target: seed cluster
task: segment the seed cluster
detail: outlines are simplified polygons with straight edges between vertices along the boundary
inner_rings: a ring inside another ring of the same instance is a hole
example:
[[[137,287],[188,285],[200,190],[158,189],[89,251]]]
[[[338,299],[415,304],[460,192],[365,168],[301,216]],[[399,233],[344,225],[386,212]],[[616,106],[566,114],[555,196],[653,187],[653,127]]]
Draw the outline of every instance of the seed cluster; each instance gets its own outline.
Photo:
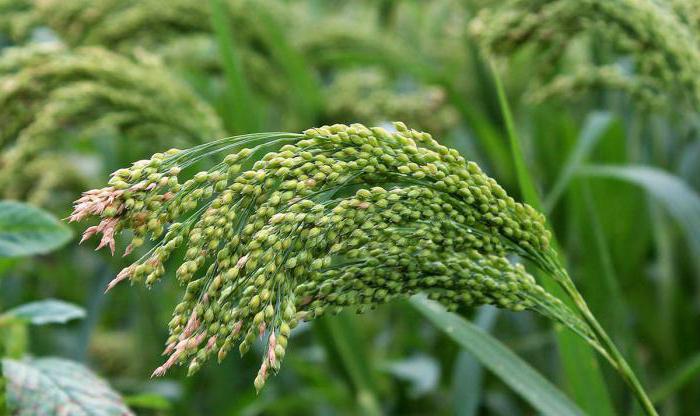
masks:
[[[439,134],[452,130],[457,124],[458,116],[455,110],[448,105],[445,91],[437,86],[427,86],[413,85],[412,88],[400,87],[383,72],[377,69],[363,69],[361,70],[349,70],[338,73],[327,89],[327,112],[330,118],[337,120],[347,119],[373,123],[380,123],[395,119],[410,120],[419,128]]]
[[[625,0],[619,1],[597,0],[558,0],[552,1],[530,0],[511,0],[484,10],[471,22],[470,30],[490,54],[509,55],[528,45],[537,49],[537,60],[543,70],[545,82],[550,81],[552,77],[560,83],[572,83],[579,87],[605,85],[613,88],[622,86],[624,91],[633,91],[637,99],[649,95],[666,99],[683,98],[683,102],[696,109],[700,101],[700,83],[695,75],[700,69],[700,22],[697,4],[691,0],[658,1],[648,0]],[[562,64],[578,43],[601,39],[604,50],[626,58],[627,64],[618,66],[614,72],[607,66],[600,67],[591,59],[581,55],[569,66],[580,70],[571,78],[570,74],[555,75]],[[620,84],[622,72],[627,80]],[[566,89],[562,88],[558,92],[566,93]],[[589,76],[581,76],[585,70]],[[560,80],[570,78],[565,82]]]
[[[111,131],[122,137],[136,139],[150,152],[155,151],[163,140],[188,145],[198,143],[201,137],[221,137],[223,133],[219,120],[212,108],[198,97],[184,84],[174,79],[158,61],[144,56],[140,61],[119,55],[100,48],[83,48],[68,50],[56,43],[36,46],[9,48],[0,56],[0,106],[3,110],[0,115],[0,147],[0,194],[6,198],[25,198],[37,203],[44,203],[50,199],[58,177],[66,177],[67,166],[71,166],[59,151],[66,126],[73,128],[69,136],[92,136],[97,131]],[[71,172],[75,178],[81,176],[81,172]]]
[[[290,332],[300,320],[308,320],[349,307],[360,312],[393,299],[422,292],[453,310],[460,305],[492,304],[513,310],[533,309],[560,320],[558,312],[567,308],[543,290],[520,264],[512,262],[513,255],[537,260],[548,253],[549,235],[542,215],[529,206],[516,202],[474,163],[466,161],[458,152],[441,145],[428,134],[409,129],[401,123],[395,123],[396,132],[358,124],[326,126],[307,130],[303,134],[281,133],[255,134],[216,141],[186,150],[174,149],[115,172],[108,187],[87,192],[76,203],[72,222],[96,215],[101,223],[86,229],[84,239],[101,233],[100,247],[107,246],[115,251],[115,237],[123,230],[133,231],[127,254],[150,238],[159,242],[109,284],[109,288],[126,279],[152,286],[166,274],[166,261],[178,246],[187,250],[174,275],[186,291],[174,311],[166,351],[170,358],[153,373],[161,376],[174,364],[187,362],[192,373],[214,354],[221,360],[235,345],[243,355],[259,337],[267,346],[254,384],[259,390],[271,372],[277,372],[285,353]],[[222,162],[181,182],[192,164],[216,153],[228,153]]]

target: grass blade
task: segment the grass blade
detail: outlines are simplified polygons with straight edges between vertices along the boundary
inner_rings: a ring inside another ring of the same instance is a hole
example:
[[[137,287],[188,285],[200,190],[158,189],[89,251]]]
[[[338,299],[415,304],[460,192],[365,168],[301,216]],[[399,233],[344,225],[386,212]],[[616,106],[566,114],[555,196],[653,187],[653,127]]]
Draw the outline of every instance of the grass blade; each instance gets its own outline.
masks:
[[[256,2],[250,2],[249,7],[253,8],[260,27],[260,32],[275,60],[283,69],[287,77],[289,88],[293,91],[294,103],[300,118],[299,123],[303,126],[314,124],[322,104],[322,94],[319,82],[301,53],[292,46],[279,21],[267,10],[265,6]]]
[[[688,241],[690,250],[692,250],[696,268],[700,271],[700,196],[680,178],[657,168],[640,165],[635,166],[597,165],[590,165],[581,169],[579,173],[586,176],[607,178],[625,181],[641,187],[666,209],[671,216],[681,227]]]
[[[455,416],[476,416],[478,411],[482,392],[483,367],[475,357],[466,350],[461,350],[456,361],[454,370],[452,394],[454,411]],[[476,326],[488,333],[495,323],[499,310],[492,307],[482,307],[474,320]]]
[[[225,93],[228,108],[224,112],[224,120],[229,133],[256,132],[260,130],[260,118],[257,105],[244,73],[240,57],[234,44],[234,37],[227,7],[223,0],[209,0],[211,12],[211,23],[215,33],[226,79],[227,89]]]
[[[564,163],[563,168],[551,190],[545,198],[544,203],[545,212],[550,213],[566,189],[576,172],[589,156],[595,145],[608,129],[613,119],[612,115],[607,112],[595,112],[588,116],[581,131],[575,147]]]
[[[382,414],[381,408],[377,399],[368,357],[359,340],[352,334],[359,334],[352,316],[342,313],[336,316],[322,318],[313,323],[321,335],[328,351],[337,357],[342,368],[356,392],[358,406],[362,414],[370,416],[377,416]]]
[[[428,300],[424,297],[414,296],[409,302],[430,321],[461,346],[470,352],[486,367],[498,376],[517,393],[534,407],[540,414],[553,416],[578,415],[584,415],[583,411],[579,408],[559,390],[529,365],[497,340],[481,329],[455,314],[446,311],[436,303]]]
[[[615,415],[603,376],[591,347],[582,339],[572,332],[555,326],[555,332],[559,351],[568,388],[578,404],[589,413],[597,415]],[[543,207],[532,178],[529,173],[525,160],[523,149],[516,133],[511,112],[498,73],[493,69],[494,81],[501,109],[507,130],[520,190],[526,203],[541,211]],[[549,279],[539,279],[545,289],[562,300],[567,301],[564,291],[554,282]],[[557,243],[554,236],[551,243],[556,247]]]
[[[675,371],[656,389],[651,394],[652,400],[656,403],[661,402],[673,394],[684,386],[689,382],[696,380],[700,373],[700,352],[699,352],[686,361],[682,366]]]

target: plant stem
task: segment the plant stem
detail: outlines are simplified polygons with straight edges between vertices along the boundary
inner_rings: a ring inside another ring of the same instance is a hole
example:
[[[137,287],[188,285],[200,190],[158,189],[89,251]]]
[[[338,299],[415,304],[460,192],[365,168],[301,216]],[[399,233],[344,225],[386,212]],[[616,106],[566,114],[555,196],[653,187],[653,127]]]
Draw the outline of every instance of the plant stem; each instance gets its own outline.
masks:
[[[613,367],[615,367],[624,380],[632,390],[646,414],[650,416],[659,416],[651,401],[640,382],[627,362],[617,348],[609,336],[599,323],[589,308],[584,299],[563,267],[559,266],[557,269],[557,280],[562,286],[577,307],[583,318],[587,322],[598,339],[609,354],[603,354]]]

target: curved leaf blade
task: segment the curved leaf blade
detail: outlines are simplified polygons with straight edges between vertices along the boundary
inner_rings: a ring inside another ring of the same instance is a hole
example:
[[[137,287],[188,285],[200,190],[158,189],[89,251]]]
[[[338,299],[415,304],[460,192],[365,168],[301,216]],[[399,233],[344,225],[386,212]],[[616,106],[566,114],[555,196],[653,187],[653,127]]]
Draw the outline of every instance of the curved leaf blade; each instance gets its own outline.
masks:
[[[7,381],[7,406],[11,413],[16,416],[47,415],[102,416],[134,415],[123,402],[120,396],[103,380],[99,378],[87,368],[75,362],[57,358],[44,358],[33,360],[16,360],[6,359],[2,360],[3,375]]]
[[[584,125],[581,130],[576,144],[574,148],[567,158],[560,173],[550,191],[546,196],[543,204],[546,212],[551,212],[564,193],[571,180],[579,168],[587,159],[600,139],[609,129],[614,118],[610,112],[593,112],[587,117]]]
[[[680,178],[674,175],[657,168],[640,165],[617,166],[613,165],[590,165],[582,168],[579,173],[586,176],[610,178],[625,181],[641,187],[666,209],[673,219],[680,224],[692,250],[700,256],[700,196]]]
[[[500,378],[518,394],[527,401],[539,412],[544,415],[558,416],[573,415],[584,415],[583,411],[552,384],[534,369],[493,337],[481,329],[453,313],[447,312],[440,305],[421,296],[415,296],[410,299],[411,304],[429,320],[463,348],[471,353],[487,368]]]
[[[0,201],[0,257],[8,257],[27,256],[46,253],[58,248],[69,241],[72,235],[70,229],[48,213],[40,209],[24,203],[13,201]]]
[[[84,318],[86,314],[84,309],[76,305],[59,300],[53,299],[46,299],[48,300],[36,301],[21,305],[6,312],[4,315],[23,320],[35,325],[55,324],[62,324],[74,319],[80,319]]]
[[[610,396],[597,360],[591,347],[582,338],[570,331],[555,326],[555,334],[564,374],[568,389],[578,403],[589,413],[599,415],[607,415],[611,416],[615,414]],[[492,63],[492,73],[499,104],[505,124],[519,186],[524,201],[539,211],[544,212],[542,202],[537,191],[533,177],[529,174],[522,143],[517,133],[508,101],[498,74]],[[536,275],[539,281],[548,292],[567,303],[571,303],[564,291],[557,283],[540,275]],[[558,243],[553,232],[552,245],[559,253]]]

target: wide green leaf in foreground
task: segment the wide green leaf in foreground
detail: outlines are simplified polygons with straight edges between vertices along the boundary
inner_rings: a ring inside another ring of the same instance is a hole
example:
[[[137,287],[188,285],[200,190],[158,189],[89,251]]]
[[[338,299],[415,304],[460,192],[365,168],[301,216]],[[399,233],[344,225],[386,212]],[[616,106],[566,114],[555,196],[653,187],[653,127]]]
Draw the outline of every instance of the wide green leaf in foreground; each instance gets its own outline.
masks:
[[[27,204],[14,201],[0,201],[0,257],[8,257],[27,256],[47,253],[61,246],[69,241],[72,234],[69,228],[45,211]]]
[[[3,375],[6,381],[7,406],[12,415],[19,416],[54,415],[88,416],[105,416],[134,415],[123,402],[120,396],[104,381],[80,364],[59,358],[44,358],[33,360],[18,360],[4,359],[2,363]]]
[[[481,329],[453,313],[448,312],[437,303],[429,300],[422,296],[415,296],[410,299],[411,304],[431,322],[462,347],[471,353],[487,368],[494,373],[539,412],[544,415],[560,416],[584,414],[572,401],[528,364],[497,340]]]

